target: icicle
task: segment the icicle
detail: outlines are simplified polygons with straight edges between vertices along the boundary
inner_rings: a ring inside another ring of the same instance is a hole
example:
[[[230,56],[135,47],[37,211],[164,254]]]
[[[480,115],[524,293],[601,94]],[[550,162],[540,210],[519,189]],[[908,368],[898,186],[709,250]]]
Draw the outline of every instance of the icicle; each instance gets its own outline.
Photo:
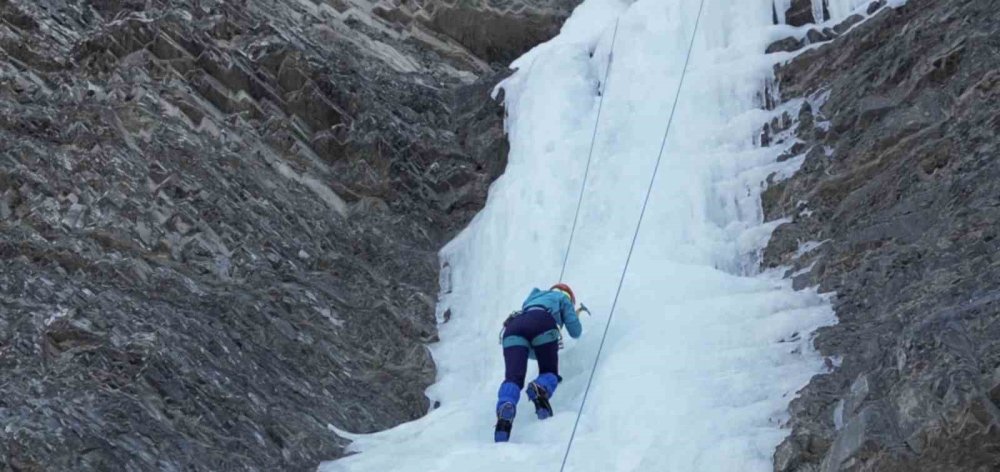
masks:
[[[786,15],[788,10],[791,6],[791,0],[773,0],[773,11],[778,21],[778,24],[786,24],[787,22]]]
[[[811,0],[812,6],[812,11],[814,22],[818,24],[826,21],[829,17],[827,6],[829,0]]]

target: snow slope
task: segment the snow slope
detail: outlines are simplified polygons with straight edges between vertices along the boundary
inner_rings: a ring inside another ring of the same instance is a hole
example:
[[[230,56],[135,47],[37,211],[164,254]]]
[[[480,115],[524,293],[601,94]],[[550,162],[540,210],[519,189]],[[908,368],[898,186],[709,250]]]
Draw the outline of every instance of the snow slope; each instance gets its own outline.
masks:
[[[508,170],[493,186],[486,206],[471,225],[443,250],[440,343],[430,346],[439,369],[438,380],[426,393],[441,406],[420,420],[371,436],[339,431],[359,454],[320,466],[321,471],[473,471],[554,470],[559,467],[597,350],[675,94],[700,0],[586,0],[573,14],[558,37],[532,50],[512,65],[519,70],[504,83],[511,148]],[[759,196],[768,175],[788,176],[801,164],[801,158],[775,162],[783,147],[759,148],[754,141],[763,123],[783,110],[763,111],[761,93],[780,54],[768,58],[761,51],[789,30],[772,24],[771,0],[706,0],[689,70],[645,220],[566,470],[770,471],[773,450],[787,432],[780,427],[788,403],[811,376],[823,370],[823,361],[810,350],[809,332],[836,320],[826,299],[809,290],[797,292],[775,274],[755,272],[759,254],[776,223],[763,223]],[[578,229],[565,279],[595,314],[584,318],[584,336],[561,351],[561,374],[566,378],[554,397],[555,417],[544,422],[535,420],[530,403],[523,399],[510,444],[492,443],[495,397],[504,369],[497,337],[501,322],[534,286],[547,287],[557,280],[570,231],[601,91],[607,93]],[[609,82],[602,85],[616,19],[620,23]],[[857,2],[834,1],[838,16],[847,15]]]

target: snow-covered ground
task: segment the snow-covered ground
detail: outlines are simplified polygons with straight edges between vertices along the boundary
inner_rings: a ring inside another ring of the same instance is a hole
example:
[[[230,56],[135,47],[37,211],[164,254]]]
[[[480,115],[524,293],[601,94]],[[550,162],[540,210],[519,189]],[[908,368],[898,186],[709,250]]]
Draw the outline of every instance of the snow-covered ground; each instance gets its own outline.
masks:
[[[508,170],[492,187],[486,207],[472,224],[442,251],[444,293],[440,301],[441,342],[430,347],[439,368],[438,381],[427,392],[441,406],[422,419],[381,433],[360,436],[340,431],[360,454],[320,466],[321,471],[525,471],[558,470],[582,399],[671,108],[699,7],[699,0],[586,0],[572,15],[559,36],[529,52],[513,64],[519,71],[504,83],[511,148]],[[763,111],[761,94],[779,55],[764,56],[766,45],[788,33],[788,26],[772,26],[772,0],[706,0],[689,70],[645,220],[566,470],[592,471],[771,471],[771,453],[787,432],[781,428],[788,403],[811,376],[824,369],[822,360],[810,350],[810,331],[836,321],[827,300],[810,290],[796,292],[775,273],[756,273],[759,254],[776,223],[764,223],[758,198],[768,174],[791,175],[802,159],[775,162],[783,147],[761,148],[754,144],[763,123],[782,110]],[[523,399],[510,444],[492,443],[496,391],[503,377],[503,359],[497,336],[502,321],[534,286],[546,288],[557,281],[574,214],[601,91],[607,93],[578,229],[565,279],[595,314],[584,318],[584,336],[561,351],[561,373],[565,379],[553,399],[556,416],[543,422],[535,420],[530,403]],[[602,84],[616,20],[620,20],[609,83]],[[831,7],[841,18],[866,1],[834,0]]]

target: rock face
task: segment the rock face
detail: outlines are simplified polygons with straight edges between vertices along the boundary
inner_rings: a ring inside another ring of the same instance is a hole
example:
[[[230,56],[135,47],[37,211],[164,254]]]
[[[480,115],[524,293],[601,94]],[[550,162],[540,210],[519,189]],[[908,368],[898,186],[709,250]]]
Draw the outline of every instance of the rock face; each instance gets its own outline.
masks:
[[[843,363],[812,380],[790,407],[792,434],[775,452],[776,472],[890,471],[1000,471],[1000,226],[1000,16],[993,2],[912,0],[895,10],[875,2],[873,16],[825,46],[807,52],[776,70],[782,100],[802,100],[800,109],[777,125],[794,130],[799,142],[792,150],[806,159],[795,177],[771,187],[764,196],[767,219],[787,217],[792,221],[779,227],[765,253],[765,266],[786,266],[797,287],[818,286],[822,292],[836,292],[835,308],[841,323],[821,330],[814,343],[823,354]]]
[[[0,3],[0,383],[0,470],[312,470],[320,461],[342,456],[344,443],[328,432],[327,424],[359,432],[378,430],[424,415],[430,406],[422,391],[435,379],[434,365],[424,344],[436,339],[437,250],[483,205],[488,185],[506,166],[501,108],[487,96],[502,74],[499,63],[554,32],[570,5],[510,6],[436,3],[391,5],[344,1],[15,0]],[[473,19],[497,17],[508,30],[466,30]]]
[[[396,8],[415,24],[444,34],[453,39],[484,60],[491,62],[510,62],[535,45],[555,36],[571,11],[580,2],[576,0],[535,0],[528,2],[501,0],[454,0],[450,2],[442,0],[410,3],[403,0],[397,0]]]
[[[813,0],[791,0],[789,8],[785,14],[785,23],[794,26],[803,26],[812,23],[819,23],[830,19],[828,7],[828,0],[823,0],[822,11],[814,11]],[[822,17],[818,16],[822,12]]]

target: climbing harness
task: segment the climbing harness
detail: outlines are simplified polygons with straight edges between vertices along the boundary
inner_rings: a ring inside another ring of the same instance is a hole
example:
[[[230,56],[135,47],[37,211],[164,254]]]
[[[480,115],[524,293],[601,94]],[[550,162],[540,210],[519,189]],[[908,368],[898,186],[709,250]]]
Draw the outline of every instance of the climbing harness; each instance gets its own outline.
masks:
[[[605,326],[599,346],[584,393],[565,452],[559,472],[565,470],[582,414],[585,405],[595,376],[598,363],[602,353],[627,272],[641,228],[643,220],[656,179],[669,133],[672,125],[678,102],[687,72],[695,41],[704,9],[705,0],[701,0],[690,42],[674,100],[662,139],[660,148],[645,196],[633,236],[610,310],[608,320]],[[569,243],[564,260],[560,281],[564,273],[578,219],[591,158],[588,155],[587,168],[581,188],[581,193],[577,208]],[[602,97],[598,112],[598,121],[600,116],[600,108],[603,104],[603,100],[606,90]],[[616,20],[615,33],[616,39],[618,24]],[[595,122],[594,138],[598,128]],[[592,155],[594,145],[592,140],[591,151]],[[612,44],[612,54],[614,47],[614,38]],[[611,65],[609,60],[609,71]]]
[[[499,334],[499,342],[504,348],[518,346],[528,347],[529,351],[529,357],[534,358],[534,347],[553,342],[558,342],[559,349],[563,349],[564,345],[561,329],[557,328],[546,331],[536,336],[530,340],[524,337],[514,335],[505,337],[505,333],[509,323],[515,318],[524,314],[525,310],[516,310],[509,315],[504,321]]]
[[[503,343],[504,332],[505,332],[508,325],[514,318],[523,314],[523,310],[516,310],[511,313],[505,320],[502,325],[499,335],[499,343]]]

